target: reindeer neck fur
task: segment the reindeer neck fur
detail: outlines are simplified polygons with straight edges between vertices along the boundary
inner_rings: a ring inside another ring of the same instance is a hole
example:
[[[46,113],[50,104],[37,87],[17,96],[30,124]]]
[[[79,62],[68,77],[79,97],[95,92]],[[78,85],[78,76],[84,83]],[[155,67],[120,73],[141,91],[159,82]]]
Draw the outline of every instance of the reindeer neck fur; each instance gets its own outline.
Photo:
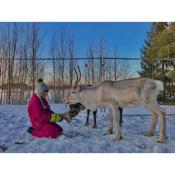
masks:
[[[87,106],[85,107],[91,110],[96,110],[97,106],[97,91],[99,86],[98,85],[96,86],[84,86],[80,87],[80,92],[77,97],[77,99],[79,102],[80,103],[85,106]],[[93,93],[93,97],[92,95]]]

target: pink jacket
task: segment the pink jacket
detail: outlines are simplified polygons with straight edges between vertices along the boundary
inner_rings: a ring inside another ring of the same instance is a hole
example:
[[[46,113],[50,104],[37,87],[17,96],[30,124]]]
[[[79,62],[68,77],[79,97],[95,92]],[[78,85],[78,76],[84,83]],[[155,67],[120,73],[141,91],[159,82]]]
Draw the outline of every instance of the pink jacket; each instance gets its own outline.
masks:
[[[34,131],[32,133],[33,136],[42,137],[54,137],[54,138],[61,134],[62,134],[63,129],[58,125],[54,123],[51,123],[50,121],[52,113],[54,113],[50,108],[48,102],[44,99],[43,98],[41,103],[41,101],[39,97],[34,93],[31,98],[28,105],[28,113],[32,126],[34,129]],[[43,107],[42,102],[45,106],[45,108]]]

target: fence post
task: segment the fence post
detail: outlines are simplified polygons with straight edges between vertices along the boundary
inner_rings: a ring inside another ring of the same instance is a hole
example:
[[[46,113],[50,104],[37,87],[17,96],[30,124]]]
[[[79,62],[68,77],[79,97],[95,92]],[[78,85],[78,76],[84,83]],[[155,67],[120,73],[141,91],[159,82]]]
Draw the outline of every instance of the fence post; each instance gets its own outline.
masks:
[[[103,74],[105,74],[104,63],[105,65],[104,60],[104,58],[102,54],[102,81],[104,81],[105,77],[104,79],[105,75]]]
[[[104,59],[103,54],[100,58],[100,77],[99,82],[100,84],[103,80],[104,82]]]

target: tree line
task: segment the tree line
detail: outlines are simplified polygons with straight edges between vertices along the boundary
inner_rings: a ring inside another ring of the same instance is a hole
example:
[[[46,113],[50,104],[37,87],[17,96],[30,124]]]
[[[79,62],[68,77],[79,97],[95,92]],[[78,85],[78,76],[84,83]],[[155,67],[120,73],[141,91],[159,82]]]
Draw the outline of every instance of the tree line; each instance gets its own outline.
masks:
[[[108,49],[106,41],[102,38],[95,42],[90,40],[85,55],[88,59],[78,61],[75,59],[77,55],[76,42],[75,44],[74,34],[65,28],[59,28],[46,45],[43,44],[47,35],[47,31],[43,33],[41,23],[1,23],[0,26],[0,104],[6,103],[9,104],[19,104],[26,103],[35,88],[35,84],[38,78],[43,77],[51,88],[50,94],[52,101],[57,102],[64,96],[65,90],[69,88],[73,85],[75,77],[74,74],[74,66],[79,65],[82,72],[82,77],[81,84],[97,84],[106,79],[115,80],[128,78],[132,76],[129,70],[129,65],[127,60],[122,63],[115,59],[106,61],[103,57],[118,57],[116,48],[112,49]],[[46,57],[51,59],[50,61],[46,60],[41,61],[38,58]],[[44,55],[46,49],[48,50],[47,55]],[[94,59],[98,57],[100,59]]]

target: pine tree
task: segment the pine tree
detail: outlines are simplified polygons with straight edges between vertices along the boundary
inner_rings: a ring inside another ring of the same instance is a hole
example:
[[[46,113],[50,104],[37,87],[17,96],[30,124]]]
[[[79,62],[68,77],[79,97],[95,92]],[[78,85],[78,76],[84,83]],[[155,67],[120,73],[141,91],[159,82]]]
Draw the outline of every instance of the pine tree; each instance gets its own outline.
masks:
[[[164,91],[163,95],[165,99],[167,93],[170,96],[174,94],[175,70],[175,23],[153,23],[152,27],[149,33],[148,34],[147,39],[141,51],[142,60],[141,65],[142,70],[138,73],[142,76],[145,77],[150,77],[156,79],[158,79],[164,82]]]
[[[161,32],[165,30],[168,24],[166,22],[162,22],[154,23],[156,22],[152,23],[151,30],[148,32],[147,37],[143,46],[140,50],[141,54],[142,61],[141,64],[141,71],[137,72],[141,75],[139,76],[148,77],[153,77],[153,71],[155,67],[158,67],[157,63],[152,61],[158,57],[157,52],[157,47],[156,42],[157,44],[157,38],[161,33]]]

